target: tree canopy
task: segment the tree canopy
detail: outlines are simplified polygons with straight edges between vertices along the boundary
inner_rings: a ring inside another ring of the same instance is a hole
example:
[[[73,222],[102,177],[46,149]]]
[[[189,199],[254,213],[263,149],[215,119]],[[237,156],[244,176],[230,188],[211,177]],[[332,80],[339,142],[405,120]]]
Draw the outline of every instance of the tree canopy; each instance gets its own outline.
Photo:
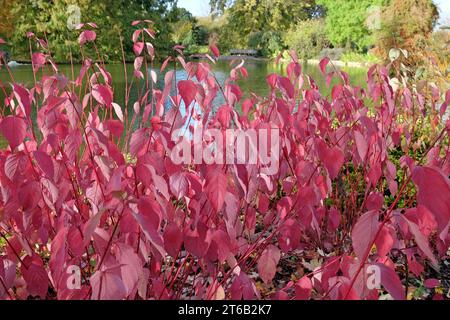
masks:
[[[270,54],[275,50],[279,50],[283,48],[282,38],[284,33],[293,25],[299,22],[316,16],[320,13],[320,9],[316,4],[315,0],[236,0],[234,1],[212,1],[212,8],[213,12],[222,12],[227,21],[221,34],[220,41],[225,48],[229,48],[234,46],[241,47],[247,47],[251,42],[252,48],[261,49]]]
[[[359,51],[362,51],[374,43],[371,30],[367,27],[367,18],[371,11],[375,7],[381,8],[388,0],[317,0],[317,3],[325,8],[326,12],[326,30],[328,38],[334,46],[341,47],[353,47]]]
[[[436,5],[431,0],[391,0],[390,4],[383,9],[381,19],[382,23],[376,33],[376,43],[379,54],[387,60],[388,58],[388,53],[391,48],[400,48],[408,51],[409,57],[409,63],[415,64],[422,60],[421,54],[429,47],[429,38],[438,19],[439,15]]]
[[[151,41],[161,57],[165,56],[175,43],[185,45],[187,54],[206,52],[208,42],[217,42],[223,53],[232,48],[255,48],[264,56],[275,56],[283,49],[296,49],[303,58],[315,56],[329,47],[334,51],[365,53],[376,45],[379,54],[385,57],[391,47],[413,48],[419,46],[424,47],[424,41],[432,31],[439,13],[431,0],[210,0],[211,17],[195,17],[187,10],[177,6],[177,0],[0,0],[0,36],[8,41],[12,57],[17,60],[29,60],[29,49],[26,34],[29,30],[47,41],[53,57],[58,61],[68,61],[72,52],[75,61],[80,61],[77,39],[79,32],[69,29],[67,24],[74,12],[72,7],[76,5],[81,15],[80,22],[95,22],[98,26],[96,44],[105,61],[120,61],[122,57],[120,41],[121,35],[128,60],[133,56],[131,37],[135,29],[130,23],[135,20],[148,19],[154,21],[153,27],[157,38]]]
[[[28,48],[26,34],[29,30],[42,38],[47,39],[54,58],[61,61],[68,61],[71,50],[74,54],[78,51],[77,32],[69,29],[67,25],[68,20],[74,12],[69,8],[75,4],[79,7],[81,15],[80,22],[95,22],[99,28],[97,43],[101,53],[105,55],[104,59],[108,61],[119,61],[121,56],[119,40],[123,35],[126,52],[132,52],[131,36],[135,28],[130,23],[135,20],[146,19],[154,21],[154,25],[157,36],[154,44],[162,54],[170,47],[170,22],[179,19],[180,12],[172,12],[176,7],[177,0],[80,0],[76,1],[70,0],[14,0],[5,2],[9,3],[8,18],[8,25],[0,29],[0,33],[6,38],[11,45],[12,54],[18,59],[28,59]],[[75,55],[75,59],[80,57]]]

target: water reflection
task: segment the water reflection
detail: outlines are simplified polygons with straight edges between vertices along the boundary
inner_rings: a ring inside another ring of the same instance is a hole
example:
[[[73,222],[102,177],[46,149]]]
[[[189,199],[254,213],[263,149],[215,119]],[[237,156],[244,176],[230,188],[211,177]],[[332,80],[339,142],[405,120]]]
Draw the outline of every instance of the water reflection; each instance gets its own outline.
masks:
[[[266,61],[257,61],[247,60],[244,65],[248,71],[248,78],[239,80],[238,83],[245,97],[248,97],[252,93],[262,96],[267,95],[269,89],[266,82],[267,75],[274,73],[285,75],[285,66]],[[123,65],[119,64],[111,64],[106,66],[107,71],[110,72],[113,80],[114,94],[114,101],[124,108],[125,102],[125,81]],[[10,68],[15,80],[29,88],[33,85],[34,82],[31,65],[21,65]],[[309,65],[305,64],[303,67],[303,73],[312,76],[318,85],[323,94],[329,95],[331,89],[325,85],[325,80],[318,67],[314,65]],[[231,67],[229,61],[220,61],[212,68],[219,83],[222,85],[228,77]],[[128,106],[129,115],[133,115],[133,105],[140,95],[145,87],[144,80],[137,81],[134,78]],[[349,74],[352,84],[355,85],[365,86],[366,69],[345,69]],[[59,70],[70,79],[76,78],[80,72],[81,65],[74,65],[72,74],[72,69],[70,65],[59,65]],[[159,64],[153,68],[157,76],[156,88],[162,90],[164,86],[164,76],[167,71],[173,70],[170,66],[161,74]],[[0,80],[4,85],[11,81],[8,73],[4,67],[0,71]],[[176,81],[187,80],[187,73],[182,69],[176,69]],[[215,107],[224,104],[224,97],[219,92],[213,103]],[[132,81],[134,68],[132,64],[127,64],[128,83]],[[49,68],[38,73],[38,80],[45,74],[51,74],[52,70]],[[175,95],[175,88],[173,85],[171,95]],[[4,98],[4,93],[0,92],[1,102]],[[148,71],[150,78],[150,67]]]

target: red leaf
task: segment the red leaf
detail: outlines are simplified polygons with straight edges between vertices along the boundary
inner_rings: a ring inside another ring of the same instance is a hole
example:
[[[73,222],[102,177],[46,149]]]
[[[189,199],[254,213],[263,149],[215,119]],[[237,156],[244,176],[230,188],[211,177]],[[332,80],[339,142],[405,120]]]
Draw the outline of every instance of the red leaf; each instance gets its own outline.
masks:
[[[354,131],[355,139],[356,144],[358,153],[362,161],[365,161],[368,149],[368,146],[367,141],[359,131]]]
[[[49,265],[50,267],[52,278],[55,282],[55,283],[59,283],[60,278],[63,273],[66,256],[66,249],[67,229],[68,228],[64,227],[59,230],[57,234],[51,243],[51,253]]]
[[[141,69],[143,61],[144,61],[144,58],[142,57],[136,57],[134,61],[134,69],[137,71]]]
[[[85,252],[85,248],[83,244],[82,231],[75,227],[72,227],[69,231],[67,237],[67,245],[71,253],[76,257],[81,257]]]
[[[275,89],[277,83],[278,75],[274,73],[272,74],[271,74],[266,77],[266,80],[267,84],[272,88],[270,89]]]
[[[334,207],[332,207],[329,211],[329,224],[328,226],[329,230],[334,230],[338,228],[340,223],[341,217],[340,212]]]
[[[26,172],[25,171],[26,168],[29,163],[29,161],[26,155],[22,153],[18,153],[14,154],[11,154],[7,156],[5,164],[5,174],[10,180],[14,180],[14,179],[18,173]]]
[[[253,106],[254,104],[252,100],[250,99],[245,99],[242,104],[242,111],[244,115],[247,115],[250,110]]]
[[[111,106],[113,99],[113,94],[112,90],[108,86],[99,84],[97,84],[93,86],[92,93],[93,97],[97,100],[97,102],[108,107]]]
[[[210,238],[208,235],[208,230],[204,223],[199,223],[195,228],[192,224],[191,226],[186,224],[184,231],[184,245],[186,250],[198,258],[202,257],[206,254],[210,244]]]
[[[20,187],[18,194],[18,196],[20,204],[25,211],[35,209],[38,204],[38,203],[42,196],[41,193],[41,188],[39,183],[35,181],[32,181],[27,183]]]
[[[153,130],[156,131],[161,130],[161,129],[163,126],[161,119],[159,116],[154,116],[150,119],[150,123]]]
[[[164,71],[171,59],[170,55],[169,57],[166,58],[163,62],[161,66],[160,71],[162,73]],[[167,73],[171,72],[172,73],[174,72],[172,71],[168,71]]]
[[[215,44],[211,44],[210,47],[209,47],[214,56],[217,58],[220,56],[220,52],[216,45]]]
[[[122,110],[120,106],[116,103],[112,103],[112,105],[116,114],[117,118],[122,122],[124,121],[124,118]]]
[[[186,176],[183,172],[178,172],[170,176],[169,181],[170,190],[171,192],[177,199],[178,200],[182,198],[187,195],[189,186]]]
[[[143,265],[141,260],[137,254],[135,253],[133,248],[126,244],[122,243],[118,243],[115,249],[115,255],[120,265],[121,279],[125,288],[127,297],[137,289],[138,282],[143,273]]]
[[[138,29],[134,31],[132,37],[133,44],[134,42],[135,44],[138,40],[139,36],[142,32],[142,30],[140,29]]]
[[[8,116],[2,120],[0,124],[0,131],[2,134],[8,141],[10,145],[11,149],[13,149],[22,143],[26,136],[26,127],[27,129],[26,123],[23,119],[15,116]]]
[[[353,248],[356,254],[360,261],[364,261],[362,260],[365,259],[365,254],[367,251],[370,252],[370,247],[375,239],[375,236],[379,228],[378,215],[378,211],[369,211],[362,215],[354,226],[352,230],[352,240]]]
[[[139,213],[134,213],[133,215],[136,221],[140,226],[145,235],[150,242],[155,248],[160,255],[164,257],[166,254],[163,243],[163,239],[159,233],[159,230],[155,229],[155,218],[149,217],[147,215]]]
[[[188,108],[195,97],[197,92],[197,88],[194,82],[190,80],[180,80],[177,85],[179,92],[185,104],[185,107]]]
[[[440,285],[440,281],[437,279],[428,279],[424,281],[424,284],[426,288],[432,289],[438,287]]]
[[[383,227],[378,236],[375,242],[375,244],[377,249],[377,253],[379,257],[383,258],[389,253],[393,246],[394,242],[393,231],[389,228],[387,226],[383,226]]]
[[[149,138],[147,128],[142,128],[137,130],[132,134],[130,142],[130,153],[134,156],[141,152],[143,146],[148,144],[147,143],[147,139]]]
[[[147,42],[146,45],[147,51],[149,55],[153,60],[155,55],[155,50],[153,45],[151,43]],[[155,82],[156,84],[156,81]]]
[[[14,84],[13,86],[14,94],[24,114],[28,117],[30,116],[31,112],[31,105],[30,94],[28,90],[22,86],[18,85],[19,84]]]
[[[374,265],[380,267],[381,277],[381,283],[383,286],[395,300],[405,300],[405,291],[401,282],[396,272],[392,269],[383,264],[379,263],[375,263]]]
[[[149,196],[145,196],[140,198],[138,204],[138,208],[140,213],[144,218],[150,227],[151,226],[154,230],[158,230],[160,226],[161,218],[161,210],[158,203],[153,199]]]
[[[83,245],[87,245],[99,224],[102,215],[104,211],[100,211],[95,214],[92,215],[88,221],[84,224],[83,231],[84,238],[83,241]]]
[[[221,230],[217,230],[213,232],[211,244],[209,248],[208,257],[212,262],[217,260],[221,263],[224,263],[231,253],[230,249],[231,243],[230,239],[227,233]]]
[[[92,290],[91,300],[121,300],[125,298],[127,294],[127,290],[121,278],[120,270],[120,266],[118,265],[108,269],[97,270],[90,278]]]
[[[223,105],[217,110],[216,115],[216,116],[222,127],[223,128],[228,128],[229,124],[231,120],[232,112],[232,108],[227,105]]]
[[[46,298],[48,288],[49,280],[42,261],[38,255],[34,254],[33,257],[27,256],[23,259],[24,264],[21,267],[21,271],[24,279],[27,285],[27,290],[30,295],[35,296],[39,296],[42,298]]]
[[[83,45],[88,42],[92,42],[95,41],[96,37],[96,33],[94,31],[90,30],[84,30],[80,35],[78,39],[80,45]]]
[[[221,210],[224,202],[225,196],[227,189],[227,177],[217,166],[209,171],[206,177],[206,183],[205,188],[206,194],[208,199],[211,203],[216,212]]]
[[[295,286],[296,299],[299,300],[309,300],[311,297],[312,285],[311,281],[308,276],[303,276],[302,278],[298,280]]]
[[[382,173],[381,168],[381,163],[379,162],[377,162],[372,164],[367,175],[369,181],[373,187],[376,187],[380,178],[381,178]]]
[[[133,50],[136,56],[139,56],[141,54],[144,47],[144,43],[142,42],[136,42],[133,46]]]
[[[328,57],[326,57],[322,59],[319,64],[320,69],[323,75],[324,74],[325,76],[327,64],[331,61],[330,60]]]
[[[287,77],[278,77],[278,81],[280,85],[280,86],[286,93],[289,98],[292,99],[294,95],[294,87],[291,82]]]
[[[384,196],[377,192],[371,192],[367,198],[366,205],[367,210],[379,210],[382,208],[384,201]]]
[[[434,167],[416,166],[412,173],[412,178],[414,182],[418,187],[417,201],[419,205],[423,205],[429,209],[434,216],[440,232],[440,238],[444,241],[447,236],[450,223],[450,180],[442,171]]]
[[[42,53],[38,52],[32,54],[32,59],[33,69],[35,73],[41,66],[45,65],[46,60],[46,56]]]
[[[33,154],[36,161],[39,167],[48,178],[53,179],[54,175],[54,167],[52,159],[47,153],[40,151],[35,151]]]
[[[183,235],[182,231],[178,226],[176,223],[171,223],[165,228],[164,237],[164,246],[169,255],[170,255],[175,258],[177,255],[181,247],[183,240]]]
[[[257,267],[260,278],[267,284],[271,282],[275,275],[277,266],[280,259],[280,252],[278,248],[273,245],[269,245],[263,252],[259,258]]]
[[[318,152],[320,160],[323,162],[329,174],[331,179],[334,179],[338,174],[344,162],[344,154],[341,149],[337,146],[331,147],[333,148],[328,148],[326,144],[321,140],[319,140],[318,145]]]
[[[135,77],[139,79],[143,79],[144,78],[144,74],[140,71],[138,70],[136,70],[133,72]]]
[[[415,241],[420,249],[425,255],[427,257],[428,257],[433,264],[436,269],[438,269],[438,263],[436,259],[429,246],[427,237],[424,236],[421,232],[417,224],[411,221],[404,215],[400,215],[400,216],[408,225],[409,229],[411,233],[414,237]]]
[[[300,225],[293,219],[287,219],[283,224],[280,230],[279,237],[278,235],[279,245],[281,250],[286,253],[290,251],[295,250],[298,246],[300,242],[301,232]]]
[[[16,266],[14,262],[10,260],[0,256],[0,279],[4,285],[5,285],[7,290],[13,286],[16,276]],[[3,299],[6,294],[5,289],[2,284],[1,286],[0,284],[0,299]]]

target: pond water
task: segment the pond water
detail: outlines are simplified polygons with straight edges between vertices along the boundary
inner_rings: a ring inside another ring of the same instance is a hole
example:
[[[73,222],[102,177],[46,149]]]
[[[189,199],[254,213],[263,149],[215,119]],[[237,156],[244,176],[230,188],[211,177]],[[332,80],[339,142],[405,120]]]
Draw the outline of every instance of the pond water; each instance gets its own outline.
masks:
[[[271,61],[249,60],[245,60],[245,66],[248,72],[248,78],[239,80],[238,82],[245,97],[249,97],[250,93],[254,93],[260,96],[265,96],[270,92],[266,80],[267,75],[274,73],[286,75],[286,65],[278,65]],[[125,80],[123,66],[122,64],[110,64],[105,67],[111,74],[113,80],[114,94],[114,102],[118,103],[123,108],[125,104]],[[29,88],[33,86],[34,82],[33,74],[31,65],[18,65],[10,68],[15,81]],[[303,73],[311,76],[315,81],[321,90],[322,94],[329,95],[331,91],[331,85],[329,89],[325,83],[325,79],[317,65],[310,65],[306,64],[302,66]],[[350,80],[353,85],[365,87],[367,70],[362,68],[343,68],[349,75]],[[223,84],[228,77],[231,69],[230,61],[220,60],[213,66],[213,70],[219,83]],[[134,102],[138,99],[139,93],[145,85],[142,79],[137,86],[135,79],[130,93],[130,98],[128,108],[128,114],[130,118],[134,115],[133,106]],[[65,74],[70,79],[76,79],[80,71],[81,65],[74,65],[73,71],[74,77],[72,75],[72,67],[69,65],[59,65],[58,67],[61,73]],[[10,84],[11,80],[9,73],[4,66],[0,71],[0,80],[10,94],[11,88]],[[157,77],[157,82],[156,87],[161,90],[164,85],[164,75],[159,71],[160,65],[154,67]],[[176,74],[177,81],[187,79],[187,73],[183,70],[177,69]],[[219,93],[213,103],[216,108],[224,103],[224,97]],[[130,82],[133,77],[134,64],[127,64],[128,81]],[[52,70],[48,67],[43,72],[39,71],[37,75],[38,79],[42,77],[42,73],[52,74]],[[5,147],[7,143],[4,138],[0,134],[0,148]],[[3,108],[3,103],[5,96],[2,89],[0,91],[0,100]],[[32,108],[32,119],[36,122],[36,109]],[[7,115],[10,110],[3,110]],[[171,69],[169,66],[164,73]],[[338,81],[333,79],[332,84]],[[175,94],[173,88],[171,94]],[[135,122],[136,127],[139,122]]]
[[[267,75],[274,73],[285,74],[285,65],[277,65],[270,61],[266,61],[246,60],[244,65],[247,69],[249,74],[248,78],[237,81],[246,97],[252,92],[258,95],[265,95],[269,92],[266,80]],[[105,67],[112,75],[114,91],[114,101],[123,107],[125,100],[125,80],[124,76],[123,65],[119,64],[110,64]],[[19,65],[11,68],[15,81],[21,83],[27,87],[31,87],[34,82],[31,65]],[[317,65],[306,65],[303,65],[303,73],[312,76],[318,85],[323,94],[329,94],[330,89],[326,87],[324,78]],[[344,70],[349,74],[352,84],[365,87],[365,82],[367,71],[361,68],[345,68]],[[220,61],[213,66],[213,70],[219,82],[223,83],[228,76],[231,69],[229,61]],[[72,71],[70,65],[59,65],[58,69],[70,79],[72,79]],[[5,84],[11,81],[8,72],[3,66],[0,72],[0,80]],[[156,66],[155,71],[158,77],[157,88],[162,89],[164,82],[164,76],[159,71],[160,66]],[[134,82],[130,96],[130,101],[131,105],[137,99],[138,93],[138,86]],[[179,81],[187,78],[187,73],[183,70],[177,70],[175,78]],[[128,81],[130,82],[133,74],[133,64],[127,64]],[[219,95],[213,104],[218,105],[223,104],[223,98]],[[75,64],[74,69],[75,78],[77,77],[81,66]],[[4,98],[4,94],[0,92],[1,102]],[[38,72],[38,78],[42,76],[42,72]],[[164,72],[171,69],[169,66]]]

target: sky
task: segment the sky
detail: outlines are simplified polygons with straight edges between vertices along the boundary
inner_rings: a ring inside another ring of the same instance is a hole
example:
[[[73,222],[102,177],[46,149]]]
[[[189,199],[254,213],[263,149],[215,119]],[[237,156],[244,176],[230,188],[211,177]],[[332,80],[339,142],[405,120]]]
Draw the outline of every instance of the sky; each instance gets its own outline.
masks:
[[[447,25],[450,24],[450,0],[435,0],[434,2],[438,7],[440,11],[440,23],[442,23],[446,22]],[[191,2],[195,2],[197,1],[193,1]]]
[[[178,0],[178,6],[185,8],[191,12],[195,16],[208,16],[210,8],[209,7],[209,0]],[[434,2],[438,7],[440,11],[440,23],[447,22],[447,24],[450,23],[450,0],[434,0]]]
[[[210,11],[209,2],[209,0],[178,0],[178,7],[182,7],[188,10],[195,16],[208,16]]]

